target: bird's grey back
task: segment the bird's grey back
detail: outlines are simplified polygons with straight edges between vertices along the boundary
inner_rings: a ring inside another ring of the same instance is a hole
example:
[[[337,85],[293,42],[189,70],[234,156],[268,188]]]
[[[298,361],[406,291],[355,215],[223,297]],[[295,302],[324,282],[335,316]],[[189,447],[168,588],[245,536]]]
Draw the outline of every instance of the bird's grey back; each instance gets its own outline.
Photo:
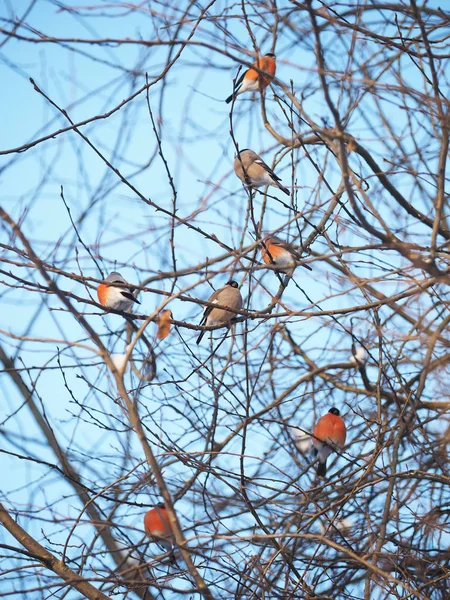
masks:
[[[256,160],[260,158],[259,157],[253,150],[247,149],[241,150],[235,159],[235,163],[241,164],[242,163],[245,167],[246,166],[252,163]]]
[[[120,281],[122,283],[126,283],[126,280],[117,272],[113,272],[109,274],[105,280],[106,282],[111,283]]]

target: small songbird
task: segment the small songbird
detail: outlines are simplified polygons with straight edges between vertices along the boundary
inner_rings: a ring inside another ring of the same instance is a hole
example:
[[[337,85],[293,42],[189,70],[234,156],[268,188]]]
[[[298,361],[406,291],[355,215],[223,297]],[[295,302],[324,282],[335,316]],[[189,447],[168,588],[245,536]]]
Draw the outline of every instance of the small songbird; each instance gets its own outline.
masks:
[[[146,535],[153,541],[156,542],[167,551],[172,550],[175,542],[175,538],[171,527],[169,517],[166,509],[163,503],[160,503],[146,512],[144,516],[144,527]]]
[[[359,367],[363,367],[366,363],[368,358],[366,350],[361,346],[356,346],[352,343],[352,354],[349,358],[349,361],[353,363]]]
[[[173,318],[172,312],[167,309],[161,312],[156,319],[156,324],[158,325],[157,334],[157,339],[163,340],[169,335],[171,328],[171,321]]]
[[[238,178],[249,187],[254,187],[273,186],[277,187],[286,194],[290,196],[290,191],[280,183],[281,180],[267,164],[252,150],[248,149],[244,149],[239,152],[234,161],[234,170]]]
[[[278,271],[286,274],[292,276],[293,273],[297,265],[296,263],[301,260],[301,256],[297,249],[291,244],[282,240],[275,236],[271,236],[264,241],[261,245],[262,260],[267,264],[276,266]],[[302,266],[310,270],[312,270],[310,266],[306,264],[302,264]]]
[[[107,308],[111,308],[119,311],[130,312],[133,303],[141,304],[134,296],[135,288],[130,286],[124,278],[117,272],[113,272],[97,287],[97,293],[98,299],[101,305]],[[128,286],[126,287],[117,287],[116,283],[120,286]]]
[[[253,68],[250,68],[244,72],[236,83],[233,93],[226,99],[226,103],[229,103],[239,95],[248,91],[252,92],[260,90],[262,91],[273,81],[276,70],[276,56],[272,53],[268,53],[253,62],[253,67],[256,67],[265,73],[264,75]]]
[[[243,300],[236,281],[230,279],[225,286],[215,291],[208,300],[209,303],[218,304],[229,308],[236,312],[241,309]],[[232,319],[237,316],[236,313],[223,309],[206,306],[200,325],[212,326],[217,325],[228,325]],[[205,333],[204,329],[198,337],[196,343],[199,344]]]
[[[312,440],[311,435],[305,432],[299,428],[292,428],[292,434],[294,439],[294,443],[296,447],[302,454],[310,451],[312,446]]]
[[[344,448],[346,437],[346,427],[340,415],[340,411],[336,408],[332,407],[329,412],[320,418],[314,428],[313,433],[313,438],[314,450],[319,460],[317,470],[317,475],[324,478],[326,474],[326,462],[329,455],[334,451]]]

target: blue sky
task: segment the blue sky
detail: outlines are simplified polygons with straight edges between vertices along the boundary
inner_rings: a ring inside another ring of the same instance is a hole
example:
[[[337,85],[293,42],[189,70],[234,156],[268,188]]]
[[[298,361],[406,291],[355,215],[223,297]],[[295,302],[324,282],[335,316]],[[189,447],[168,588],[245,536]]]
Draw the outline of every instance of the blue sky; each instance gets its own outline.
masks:
[[[22,153],[0,156],[1,203],[22,226],[38,254],[67,273],[99,278],[97,266],[77,240],[60,195],[61,188],[83,241],[96,255],[105,273],[115,268],[134,283],[173,269],[170,218],[143,203],[75,132],[67,132]],[[150,87],[149,100],[161,133],[162,147],[175,182],[177,214],[236,248],[254,241],[248,219],[247,195],[231,170],[235,150],[229,135],[229,109],[223,100],[229,94],[239,64],[221,53],[199,47],[186,47],[164,82]],[[76,320],[64,312],[56,297],[4,286],[1,328],[14,334],[61,341],[19,343],[3,335],[3,342],[28,369],[61,443],[71,449],[87,479],[112,481],[123,472],[117,456],[129,443],[130,465],[142,460],[141,448],[125,434],[111,435],[108,427],[120,429],[121,412],[114,403],[116,391],[99,358],[85,349],[66,348],[65,340],[91,344]],[[10,39],[0,48],[0,69],[3,91],[0,95],[0,150],[14,148],[67,126],[67,120],[34,90],[29,77],[77,123],[108,112],[145,85],[145,72],[151,80],[161,72],[170,48],[147,48],[129,44],[104,46],[33,44]],[[200,422],[209,420],[214,389],[209,390],[204,373],[188,376],[199,364],[192,354],[194,332],[182,331],[158,346],[159,381],[143,394],[145,418],[151,443],[158,449],[158,439],[190,449],[201,448],[201,439],[186,429],[186,422],[177,411],[179,394]],[[148,113],[146,96],[143,92],[112,115],[92,122],[81,130],[120,172],[146,197],[167,210],[173,209],[173,196]],[[147,12],[83,9],[82,16],[59,10],[57,2],[38,0],[25,22],[46,35],[73,38],[166,39],[176,25],[155,30]],[[302,22],[295,33],[284,29],[277,43],[278,77],[305,94],[304,109],[320,124],[332,122],[321,94],[316,92],[317,77],[312,50],[301,38]],[[80,509],[75,498],[60,500],[62,485],[47,467],[2,457],[10,499],[25,506],[32,500],[36,506],[55,506],[64,518],[75,518]],[[357,290],[325,299],[340,290],[339,277],[324,263],[316,262],[312,276],[300,268],[282,300],[297,309],[309,306],[302,289],[323,308],[348,306],[351,299],[364,300]],[[347,359],[351,341],[340,326],[349,327],[349,319],[307,319],[292,318],[292,330],[302,338],[303,348],[319,361]],[[279,147],[262,125],[258,99],[247,97],[235,102],[234,133],[240,145],[262,153],[269,164]],[[322,215],[331,192],[317,184],[318,176],[302,149],[294,152],[296,201],[307,215],[313,207],[315,219]],[[177,269],[183,269],[224,253],[220,247],[182,224],[173,229]],[[315,410],[324,411],[334,402],[348,402],[343,392],[332,388],[318,395],[320,406],[307,403],[314,386],[298,389],[281,412],[289,424],[311,426]],[[217,433],[218,440],[240,421],[244,392],[242,368],[234,365],[223,379],[234,393],[224,393]],[[103,316],[95,307],[76,302],[112,351],[121,352],[125,344],[120,316]],[[51,462],[54,456],[34,439],[39,433],[24,409],[6,425],[14,433],[31,437],[24,450]],[[381,163],[386,152],[384,144],[357,113],[352,115],[348,129],[366,143]],[[357,273],[371,277],[396,258],[387,252],[376,257],[369,253],[352,256]],[[300,358],[294,369],[286,358],[286,366],[261,385],[261,407],[265,385],[282,391],[306,370]],[[342,211],[328,232],[342,244],[365,244],[365,235],[355,233]],[[279,284],[273,272],[257,275],[265,290],[254,284],[251,308],[264,307]],[[256,473],[262,448],[280,434],[262,426],[253,433],[248,462]],[[234,20],[229,35],[218,41],[236,57],[243,55],[230,45],[238,41],[244,49],[252,46],[242,21]],[[398,132],[407,138],[403,108],[396,105],[383,85],[391,82],[389,73],[380,82],[380,103],[391,102],[392,120]],[[274,229],[288,223],[287,209],[269,197],[263,229]],[[203,282],[205,272],[178,279],[175,292],[189,284],[194,298],[207,298],[213,288]],[[169,305],[177,319],[196,323],[202,311],[198,305],[177,300]],[[333,187],[337,184],[337,171],[324,148],[310,146],[311,157],[325,170]],[[392,176],[412,198],[416,206],[428,209],[424,193],[412,187],[407,175]],[[62,275],[54,274],[59,286],[84,298],[96,292]],[[290,132],[280,110],[269,94],[268,104],[271,121],[286,135]],[[374,181],[370,179],[372,199],[384,215],[390,210],[390,202]],[[7,378],[1,384],[10,414],[16,410],[20,400]],[[357,335],[376,343],[374,327],[367,328],[366,315],[355,319]],[[219,34],[212,21],[203,23],[194,39],[209,42]],[[252,337],[264,365],[265,339],[259,323],[252,323]],[[155,294],[140,294],[142,314],[150,314],[162,300]],[[291,186],[291,157],[288,153],[276,168],[285,185]],[[136,538],[140,532],[140,506],[123,515]],[[271,39],[265,27],[255,27],[255,36],[263,51],[271,50]],[[158,496],[150,486],[131,497],[136,504],[154,501]],[[188,469],[169,463],[166,472],[177,484],[187,476]],[[409,85],[420,89],[421,81],[413,65],[404,65]],[[32,268],[10,266],[20,277],[41,281]],[[350,425],[368,403],[347,407]],[[335,55],[328,55],[330,69],[339,64],[345,46],[338,46]],[[379,284],[385,294],[404,287],[405,281]],[[294,224],[284,226],[283,235],[299,241]],[[157,289],[171,290],[172,278],[150,284]],[[236,456],[224,457],[222,468],[236,469]],[[210,13],[221,15],[229,3],[217,1]],[[30,3],[14,2],[14,14],[21,15]],[[423,232],[419,226],[405,235],[421,241]],[[281,465],[289,464],[289,457],[280,439]],[[224,284],[227,277],[222,273],[213,279],[214,289]],[[387,336],[395,337],[396,321],[386,323]],[[1,17],[11,19],[11,5],[2,4]],[[187,509],[183,517],[186,526],[198,517]],[[306,397],[304,414],[295,414],[301,396]],[[41,522],[31,520],[28,527],[39,536]],[[403,227],[403,216],[390,215],[394,226]],[[328,248],[322,239],[312,249],[322,253]],[[58,365],[58,348],[66,376],[67,388]],[[179,36],[186,36],[193,23],[183,25]],[[198,355],[205,360],[209,349],[206,342]],[[288,10],[290,2],[278,2],[279,11]],[[263,198],[257,195],[256,212],[258,216]],[[370,96],[365,102],[368,112],[374,108]],[[388,309],[380,310],[381,318],[391,315]],[[284,474],[274,485],[285,485]],[[249,293],[248,277],[242,291]],[[139,467],[134,482],[145,471]],[[22,35],[34,36],[22,26]],[[360,161],[351,156],[355,170]],[[230,450],[239,453],[238,441]],[[361,91],[355,83],[354,98]],[[308,485],[308,474],[300,481]],[[49,309],[38,310],[43,302]]]

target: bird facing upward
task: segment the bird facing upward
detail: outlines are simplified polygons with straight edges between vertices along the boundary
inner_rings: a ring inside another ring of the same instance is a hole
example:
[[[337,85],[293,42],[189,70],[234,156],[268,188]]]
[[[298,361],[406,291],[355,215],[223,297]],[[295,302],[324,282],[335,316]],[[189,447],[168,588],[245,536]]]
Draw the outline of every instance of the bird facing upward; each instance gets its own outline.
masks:
[[[229,308],[235,311],[239,311],[242,306],[242,297],[238,287],[238,283],[233,280],[229,280],[225,286],[215,291],[208,300],[209,303],[218,304]],[[223,309],[206,306],[200,325],[212,326],[217,325],[228,325],[232,319],[237,316],[236,313]],[[205,333],[204,329],[199,335],[196,344],[200,343]]]
[[[104,281],[97,286],[97,294],[99,302],[104,307],[126,312],[130,312],[133,303],[141,304],[134,296],[135,288],[129,285],[125,279],[117,272],[112,272]],[[126,287],[118,287],[114,284],[121,286],[128,286]]]
[[[260,90],[262,91],[273,81],[276,71],[276,56],[272,53],[268,53],[254,61],[253,66],[265,73],[263,74],[253,68],[250,68],[244,72],[236,83],[233,93],[226,99],[226,103],[229,103],[239,95],[248,91],[252,92]]]
[[[277,187],[290,197],[290,191],[280,183],[281,179],[274,172],[252,149],[242,149],[237,155],[234,161],[234,169],[235,173],[240,180],[249,187],[256,187],[273,186]]]
[[[301,260],[301,256],[297,249],[291,244],[282,240],[275,236],[270,236],[261,245],[261,252],[263,261],[267,264],[276,266],[278,271],[292,276],[293,273],[296,267],[296,262]],[[306,264],[302,264],[302,266],[310,270],[312,270],[310,266]]]
[[[313,443],[315,448],[315,452],[319,460],[317,470],[317,475],[324,478],[326,474],[326,462],[329,455],[334,451],[343,449],[346,439],[346,427],[340,415],[340,411],[336,408],[332,407],[329,412],[320,418],[316,424],[313,431]]]

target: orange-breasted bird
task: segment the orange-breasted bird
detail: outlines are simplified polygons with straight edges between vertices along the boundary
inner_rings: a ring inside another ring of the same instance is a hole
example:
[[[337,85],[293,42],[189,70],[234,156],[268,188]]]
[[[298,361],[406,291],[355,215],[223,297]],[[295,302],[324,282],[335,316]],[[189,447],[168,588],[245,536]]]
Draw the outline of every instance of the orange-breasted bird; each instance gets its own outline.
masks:
[[[160,503],[146,512],[144,516],[144,527],[146,535],[153,541],[157,542],[160,545],[167,551],[172,550],[175,542],[174,535],[170,523],[167,511],[164,504]]]
[[[241,309],[243,300],[236,281],[230,279],[225,286],[215,291],[208,300],[209,303],[218,304],[229,308],[236,312]],[[228,325],[232,319],[237,316],[235,312],[228,311],[220,308],[215,308],[211,306],[206,306],[200,324],[208,326],[219,325]],[[206,331],[202,330],[197,339],[196,344],[200,343]]]
[[[249,187],[256,187],[273,186],[277,187],[286,194],[290,196],[290,191],[280,183],[281,179],[274,172],[252,149],[242,149],[234,159],[234,169],[235,173],[240,180]]]
[[[267,264],[276,266],[278,271],[292,276],[293,273],[297,265],[297,261],[301,260],[301,255],[295,247],[291,244],[282,240],[275,236],[269,236],[261,245],[261,252],[263,261]],[[306,264],[302,264],[302,266],[310,270],[312,270],[310,266]]]
[[[105,307],[120,311],[130,312],[133,303],[141,304],[134,296],[135,288],[129,285],[125,279],[118,272],[113,272],[97,287],[97,295],[100,304]],[[117,284],[124,287],[117,287]]]
[[[233,93],[226,99],[226,103],[229,103],[239,95],[248,91],[254,91],[263,90],[272,82],[276,72],[276,56],[272,53],[268,53],[254,61],[253,67],[256,67],[265,73],[264,75],[253,68],[250,68],[244,72],[236,83]]]
[[[336,408],[332,407],[329,412],[320,418],[316,424],[313,431],[313,438],[314,450],[319,460],[317,470],[317,475],[324,478],[326,474],[326,462],[329,455],[334,451],[343,449],[346,439],[346,427],[340,415],[340,411]]]

